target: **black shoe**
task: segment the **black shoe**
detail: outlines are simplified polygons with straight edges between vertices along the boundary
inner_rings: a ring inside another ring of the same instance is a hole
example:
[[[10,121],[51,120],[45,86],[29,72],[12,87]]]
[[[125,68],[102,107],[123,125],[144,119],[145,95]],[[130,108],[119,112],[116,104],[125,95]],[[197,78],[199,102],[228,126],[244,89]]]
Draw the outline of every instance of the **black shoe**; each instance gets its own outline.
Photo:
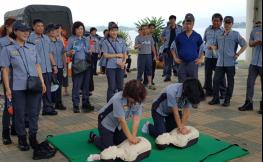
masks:
[[[230,99],[229,98],[225,98],[224,103],[223,102],[222,106],[226,107],[230,106]]]
[[[124,78],[127,78],[127,74],[124,74]]]
[[[12,144],[12,141],[10,137],[10,129],[3,129],[2,134],[2,140],[4,145],[7,145]]]
[[[253,109],[253,103],[249,101],[246,101],[244,105],[238,108],[239,111],[252,111]]]
[[[96,136],[96,134],[95,134],[91,131],[89,135],[89,138],[88,143],[94,143]]]
[[[171,81],[171,78],[166,78],[165,77],[164,82],[168,82]]]
[[[11,135],[13,136],[17,136],[17,133],[14,126],[12,124],[11,129]]]
[[[89,92],[89,96],[92,96],[94,94],[90,93]]]
[[[76,113],[80,113],[79,107],[78,106],[74,106],[73,108],[73,112]]]
[[[33,148],[31,149],[36,149],[37,148],[39,143],[38,142],[36,136],[36,134],[33,134],[29,135],[29,140],[30,146]]]
[[[62,103],[60,104],[56,104],[55,109],[60,110],[66,110],[66,108]]]
[[[207,104],[211,105],[215,105],[220,104],[220,100],[218,98],[214,98]]]
[[[57,111],[54,110],[52,111],[47,112],[43,111],[42,114],[43,116],[47,115],[52,116],[54,116],[58,114]]]
[[[18,145],[20,146],[18,146],[21,151],[28,151],[30,148],[27,142],[27,140],[26,135],[22,135],[24,136],[18,136]]]

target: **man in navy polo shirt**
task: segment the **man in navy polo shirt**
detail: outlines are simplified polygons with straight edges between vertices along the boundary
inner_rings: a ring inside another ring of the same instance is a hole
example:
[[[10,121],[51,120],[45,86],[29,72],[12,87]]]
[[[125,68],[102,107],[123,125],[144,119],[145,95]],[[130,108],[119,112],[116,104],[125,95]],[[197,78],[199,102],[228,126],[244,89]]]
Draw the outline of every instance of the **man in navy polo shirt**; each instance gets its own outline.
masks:
[[[198,65],[202,63],[203,57],[203,55],[199,55],[200,46],[202,45],[203,41],[201,35],[195,32],[193,29],[195,19],[193,15],[189,13],[190,14],[186,14],[184,22],[184,27],[185,31],[181,33],[176,37],[175,41],[175,45],[176,47],[173,52],[173,56],[176,63],[179,64],[178,73],[178,78],[180,83],[183,83],[186,79],[191,78],[198,78]]]

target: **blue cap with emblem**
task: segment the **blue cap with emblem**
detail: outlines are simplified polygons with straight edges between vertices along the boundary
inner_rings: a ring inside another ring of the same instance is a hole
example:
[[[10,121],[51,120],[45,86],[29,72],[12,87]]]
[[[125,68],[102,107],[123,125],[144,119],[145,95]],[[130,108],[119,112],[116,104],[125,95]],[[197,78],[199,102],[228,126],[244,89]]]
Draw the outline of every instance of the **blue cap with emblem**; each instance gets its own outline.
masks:
[[[24,31],[22,32],[26,31],[30,31],[31,29],[24,21],[18,20],[14,22],[13,25],[13,31]]]

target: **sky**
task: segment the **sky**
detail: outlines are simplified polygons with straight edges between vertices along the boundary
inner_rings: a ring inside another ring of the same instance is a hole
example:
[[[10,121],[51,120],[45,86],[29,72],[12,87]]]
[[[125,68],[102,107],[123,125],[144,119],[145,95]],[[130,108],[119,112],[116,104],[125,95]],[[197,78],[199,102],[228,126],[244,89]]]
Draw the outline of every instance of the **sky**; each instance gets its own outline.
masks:
[[[73,17],[73,21],[82,21],[87,26],[94,26],[107,25],[109,21],[114,21],[123,26],[128,26],[133,27],[135,22],[141,19],[146,17],[150,17],[154,16],[159,17],[161,16],[167,20],[168,20],[169,15],[175,15],[179,18],[177,19],[181,21],[186,13],[193,13],[196,18],[196,23],[201,23],[204,21],[210,21],[213,13],[219,12],[224,16],[229,15],[233,16],[239,21],[244,21],[246,16],[246,0],[177,0],[127,0],[84,0],[6,0],[11,5],[1,5],[0,15],[3,17],[0,20],[0,24],[3,24],[4,20],[4,14],[8,11],[17,9],[22,8],[28,5],[35,4],[60,5],[70,7]]]

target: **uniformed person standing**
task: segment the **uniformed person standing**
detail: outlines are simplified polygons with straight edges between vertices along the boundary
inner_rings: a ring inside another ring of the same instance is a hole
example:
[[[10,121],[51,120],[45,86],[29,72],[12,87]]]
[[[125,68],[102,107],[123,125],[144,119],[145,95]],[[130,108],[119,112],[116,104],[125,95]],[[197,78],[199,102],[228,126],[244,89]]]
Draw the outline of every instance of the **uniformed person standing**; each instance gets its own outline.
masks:
[[[100,41],[100,47],[101,55],[99,64],[101,68],[101,70],[100,68],[101,74],[105,74],[106,72],[106,60],[103,55],[102,48],[102,44],[104,40],[108,37],[108,31],[106,28],[103,32],[104,36]]]
[[[123,91],[124,74],[125,60],[127,56],[127,48],[124,40],[120,38],[117,37],[118,33],[118,25],[114,22],[109,22],[108,27],[109,32],[109,36],[103,41],[102,45],[102,49],[103,55],[106,60],[106,72],[108,83],[107,97],[107,101],[109,101],[114,94],[119,91]]]
[[[177,35],[179,35],[183,30],[182,26],[176,24],[176,17],[175,15],[171,15],[169,18],[169,22],[167,26],[162,32],[161,36],[161,40],[164,44],[164,52],[163,50],[164,56],[164,63],[165,65],[164,70],[164,74],[165,78],[164,81],[167,82],[167,81],[171,81],[172,67],[174,62],[173,61],[173,57],[170,50],[172,42],[176,39]]]
[[[217,36],[223,35],[224,29],[221,27],[222,25],[223,18],[221,14],[217,13],[212,16],[212,25],[209,26],[205,31],[204,38],[205,48],[204,53],[205,51],[205,79],[204,88],[206,91],[206,95],[208,96],[212,96],[213,94],[212,77],[213,79],[213,71],[215,71],[216,66],[218,57],[217,50],[213,50],[212,47],[213,46],[215,45]],[[224,78],[220,84],[220,93],[221,97],[224,97],[226,89],[226,81]]]
[[[253,48],[251,64],[250,65],[248,73],[247,83],[246,100],[244,105],[240,107],[239,108],[240,111],[246,111],[253,110],[253,103],[254,87],[257,76],[260,76],[261,82],[261,93],[262,91],[262,26],[261,21],[257,21],[251,33],[249,42],[249,46]],[[257,113],[262,114],[262,99],[261,97],[260,106],[260,111]]]
[[[174,60],[178,65],[179,63],[178,70],[178,79],[180,83],[183,83],[186,79],[191,78],[198,78],[198,67],[203,61],[203,55],[200,55],[200,50],[203,43],[203,41],[201,35],[194,31],[193,28],[195,20],[194,16],[190,13],[189,13],[185,15],[184,26],[185,31],[184,31],[178,35],[175,39],[175,47],[173,51],[172,52],[174,59]]]
[[[100,42],[97,35],[96,36],[97,29],[93,27],[90,30],[90,34],[87,38],[90,44],[89,45],[90,51],[92,55],[91,54],[92,58],[92,71],[93,75],[97,75],[97,66],[98,56],[100,52]]]
[[[218,51],[218,58],[216,67],[215,74],[213,81],[213,99],[208,103],[211,105],[220,104],[219,95],[219,90],[220,84],[226,73],[227,77],[227,86],[226,95],[224,101],[223,106],[228,106],[230,105],[230,101],[233,93],[234,86],[235,66],[235,62],[238,58],[245,50],[247,47],[247,43],[243,37],[236,31],[233,31],[232,28],[234,22],[234,18],[231,16],[226,16],[224,19],[224,33],[220,36],[218,36],[216,42],[216,46],[211,48],[219,50]],[[237,53],[237,48],[240,44],[241,48]]]
[[[5,100],[3,113],[2,118],[2,134],[3,144],[7,145],[12,143],[10,136],[10,120],[12,119],[11,131],[11,135],[17,135],[15,129],[15,119],[14,115],[9,114],[8,111],[8,102],[6,97],[5,95]],[[15,21],[15,19],[13,18],[9,18],[7,19],[6,19],[1,31],[2,31],[0,34],[1,38],[0,39],[0,53],[1,55],[1,50],[6,46],[10,44],[14,40],[9,36],[13,29],[13,24]],[[1,65],[0,68],[0,79],[2,82],[1,69]],[[10,79],[12,79],[12,76],[10,76]],[[4,87],[3,89],[5,90],[5,87],[3,86]],[[1,56],[0,54],[0,58],[2,58]]]
[[[73,24],[72,31],[72,35],[68,40],[68,44],[66,49],[67,53],[68,56],[72,57],[72,82],[73,80],[72,92],[73,112],[75,113],[79,113],[80,111],[79,107],[80,103],[80,89],[82,92],[82,111],[85,113],[94,110],[94,107],[90,105],[89,96],[89,87],[90,83],[91,67],[91,57],[89,53],[89,43],[86,37],[84,37],[85,29],[84,25],[82,22],[78,21]]]
[[[158,47],[158,41],[159,41],[157,37],[154,34],[156,29],[156,25],[152,23],[148,25],[149,31],[149,35],[152,36],[152,37],[154,41],[154,45],[156,53],[156,59],[158,56],[157,57],[158,53],[157,54]],[[155,85],[154,81],[153,81],[155,76],[156,64],[156,60],[154,60],[155,58],[154,59],[154,54],[152,51],[152,84]],[[144,73],[144,77],[143,82],[144,85],[148,85],[148,81],[146,73]]]
[[[156,89],[154,85],[152,83],[152,60],[156,60],[156,54],[155,43],[151,35],[149,35],[149,30],[148,25],[142,25],[141,27],[142,31],[142,35],[137,36],[135,40],[135,49],[138,49],[137,70],[138,68],[137,75],[137,80],[142,81],[142,77],[145,72],[147,76],[148,83],[147,87],[152,90],[154,90]]]
[[[13,25],[13,31],[12,36],[15,41],[8,46],[4,47],[1,53],[1,57],[0,64],[3,68],[3,75],[4,85],[6,89],[6,94],[7,98],[12,100],[13,105],[15,113],[16,131],[18,135],[18,141],[19,147],[21,151],[25,151],[29,150],[29,146],[27,142],[27,134],[25,128],[25,113],[29,114],[28,115],[29,123],[29,141],[32,148],[36,148],[37,144],[37,138],[36,138],[38,127],[38,120],[40,108],[39,104],[41,100],[41,92],[45,93],[46,89],[42,74],[40,63],[40,58],[37,52],[35,45],[30,44],[26,42],[28,38],[29,34],[30,28],[19,21],[16,21]],[[38,78],[38,83],[41,84],[37,87],[38,91],[31,91],[28,87],[29,78]],[[11,68],[13,77],[10,83],[9,77]],[[14,87],[10,88],[11,83]]]
[[[192,108],[192,104],[199,104],[205,97],[203,89],[200,82],[196,79],[189,79],[181,83],[171,84],[164,89],[152,105],[152,117],[155,124],[151,124],[148,122],[145,123],[142,129],[142,133],[148,133],[155,138],[164,133],[169,132],[176,128],[177,128],[181,134],[186,134],[189,132],[186,128],[187,123],[190,116],[190,108]]]
[[[139,141],[137,134],[143,107],[142,104],[146,97],[146,90],[143,84],[139,81],[135,80],[131,80],[125,84],[124,90],[115,94],[105,106],[99,111],[98,122],[99,136],[95,135],[92,131],[90,134],[89,142],[94,143],[99,149],[103,150],[111,146],[117,145],[121,143],[126,139],[132,144],[137,144]],[[132,130],[129,130],[127,121],[132,119]]]
[[[66,58],[65,49],[62,41],[57,39],[57,30],[60,28],[54,24],[49,24],[46,28],[46,33],[50,39],[51,43],[50,45],[51,51],[56,62],[56,64],[58,68],[58,72],[56,76],[56,80],[57,79],[59,83],[59,87],[56,91],[52,93],[52,100],[55,101],[55,109],[61,110],[65,110],[67,108],[63,105],[62,98],[62,94],[63,76],[64,68],[66,68]]]
[[[33,21],[33,26],[34,32],[31,33],[28,41],[34,43],[36,46],[37,52],[40,56],[41,62],[41,67],[45,84],[47,89],[46,93],[42,96],[43,104],[42,115],[57,115],[57,110],[56,112],[52,102],[51,90],[52,72],[52,70],[55,75],[58,71],[57,67],[56,62],[51,52],[50,45],[50,39],[45,35],[44,34],[44,24],[42,20],[38,19],[37,19]]]

